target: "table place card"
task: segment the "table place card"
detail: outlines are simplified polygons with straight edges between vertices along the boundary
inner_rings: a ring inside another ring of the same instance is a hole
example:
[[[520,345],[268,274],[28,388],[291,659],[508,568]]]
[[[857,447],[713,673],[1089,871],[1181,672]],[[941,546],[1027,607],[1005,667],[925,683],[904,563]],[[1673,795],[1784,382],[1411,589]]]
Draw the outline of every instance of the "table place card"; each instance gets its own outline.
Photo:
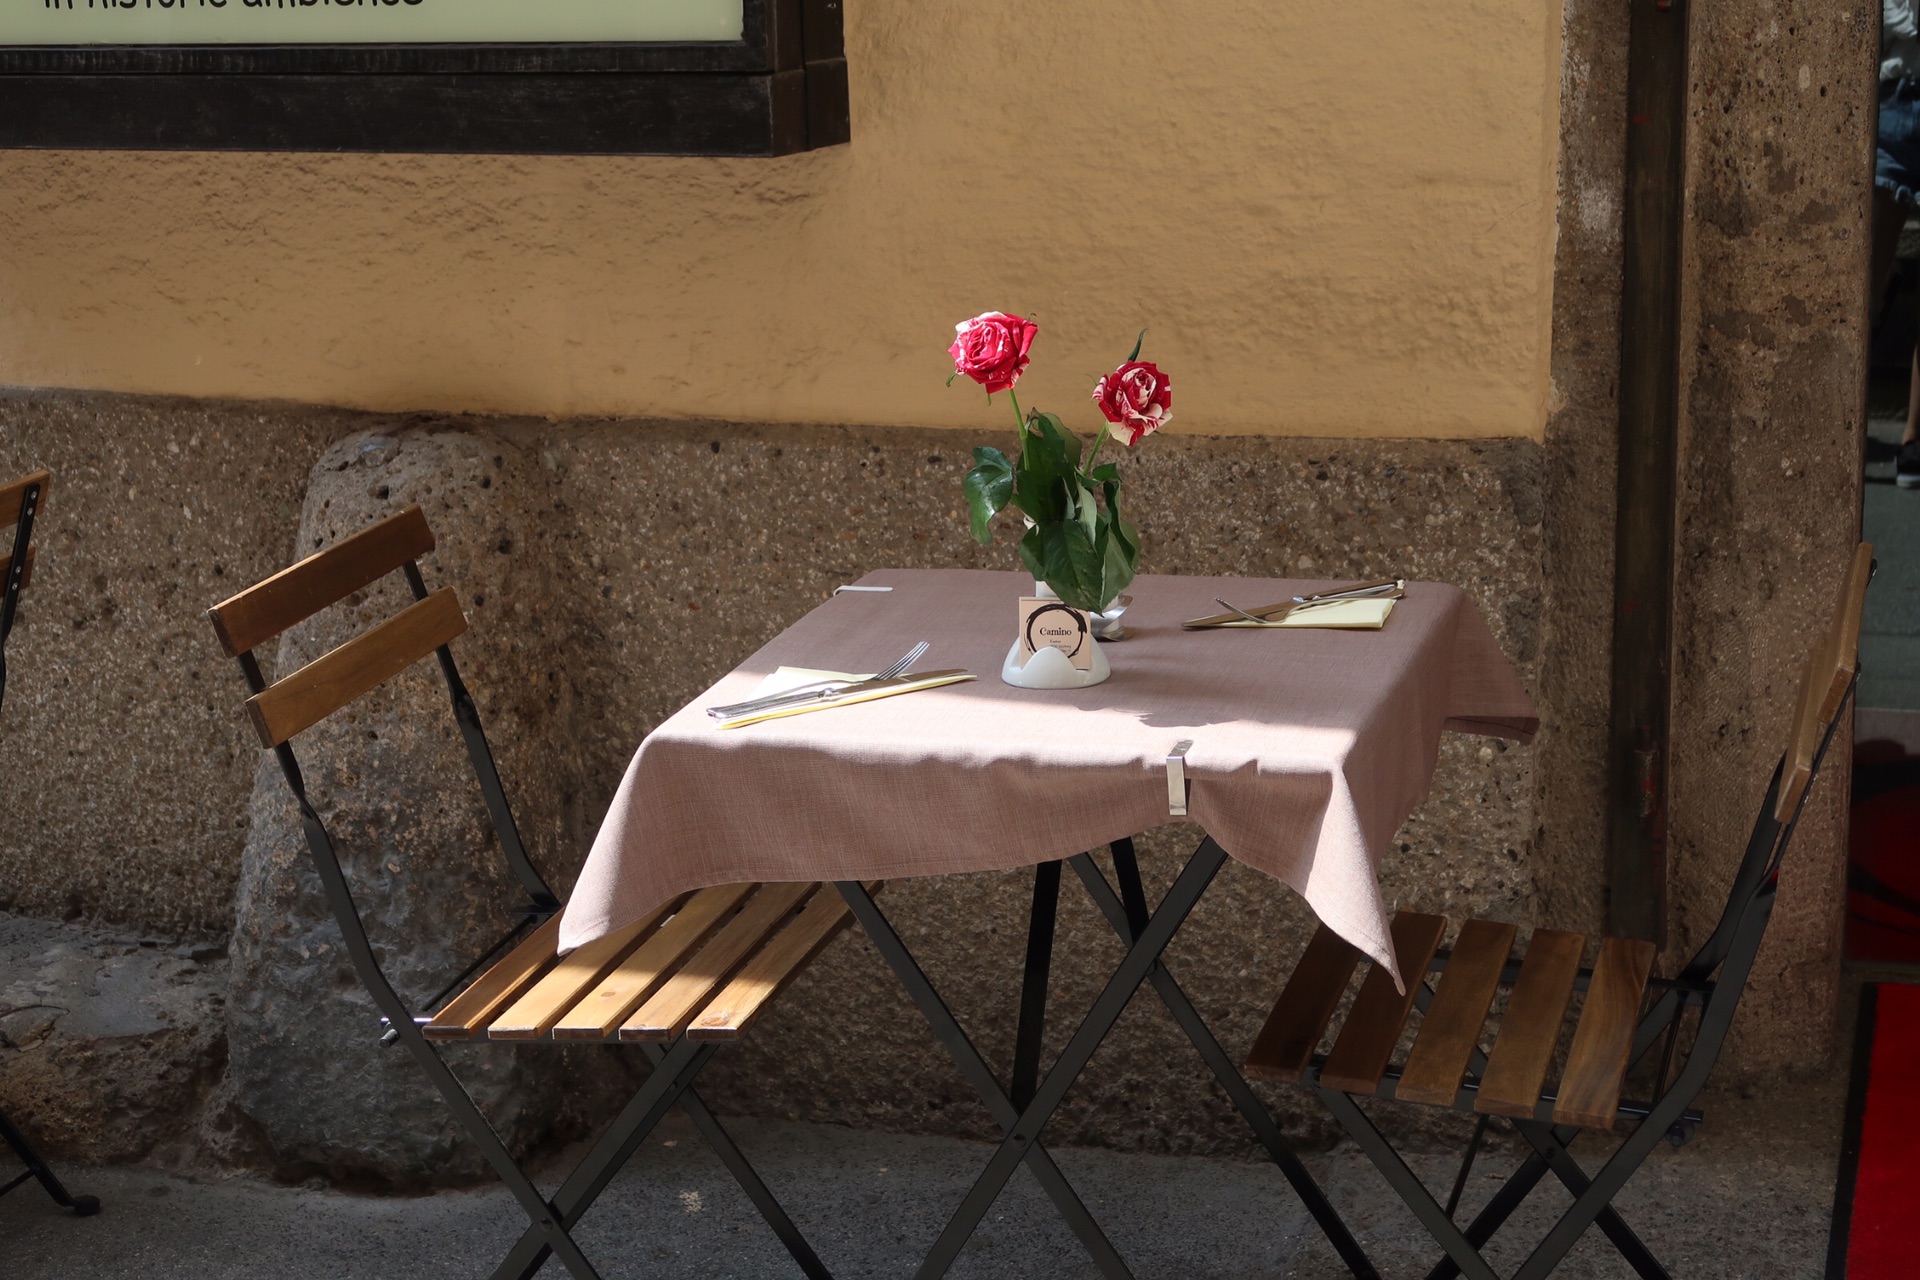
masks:
[[[1052,647],[1065,654],[1075,669],[1085,671],[1092,669],[1094,641],[1088,614],[1054,599],[1027,597],[1019,601],[1019,643],[1023,664],[1041,647]]]

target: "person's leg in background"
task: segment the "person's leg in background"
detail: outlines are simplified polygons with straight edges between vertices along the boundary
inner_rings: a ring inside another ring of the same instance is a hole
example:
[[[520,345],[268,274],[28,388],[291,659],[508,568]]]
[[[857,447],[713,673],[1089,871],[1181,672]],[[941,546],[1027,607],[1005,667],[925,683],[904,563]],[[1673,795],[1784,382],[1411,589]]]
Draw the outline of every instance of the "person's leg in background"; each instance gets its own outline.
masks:
[[[1881,86],[1876,149],[1872,257],[1872,310],[1876,320],[1883,305],[1895,265],[1895,256],[1902,229],[1916,201],[1916,189],[1920,189],[1920,82],[1904,79]],[[1896,469],[1896,483],[1902,488],[1920,488],[1920,347],[1911,354],[1908,409]]]

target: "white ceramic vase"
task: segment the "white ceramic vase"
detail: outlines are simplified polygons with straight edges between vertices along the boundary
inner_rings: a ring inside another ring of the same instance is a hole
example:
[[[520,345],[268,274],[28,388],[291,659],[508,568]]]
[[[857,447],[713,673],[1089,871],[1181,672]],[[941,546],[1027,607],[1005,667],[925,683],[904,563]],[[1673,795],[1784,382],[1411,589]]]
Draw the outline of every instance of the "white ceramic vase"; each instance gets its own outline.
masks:
[[[1049,647],[1040,649],[1022,663],[1020,639],[1016,637],[1004,661],[1001,676],[1003,682],[1016,687],[1032,689],[1065,689],[1089,687],[1104,682],[1112,672],[1102,644],[1089,638],[1092,648],[1092,666],[1087,671],[1076,668],[1065,652]],[[1044,583],[1036,581],[1034,594],[1037,598],[1058,599],[1057,594]]]

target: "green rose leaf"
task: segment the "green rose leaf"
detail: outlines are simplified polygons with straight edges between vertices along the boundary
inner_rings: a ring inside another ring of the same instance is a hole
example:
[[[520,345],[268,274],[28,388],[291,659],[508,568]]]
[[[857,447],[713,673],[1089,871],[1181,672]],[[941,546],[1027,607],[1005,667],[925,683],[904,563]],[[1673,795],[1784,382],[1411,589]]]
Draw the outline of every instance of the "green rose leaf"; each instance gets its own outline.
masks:
[[[1021,544],[1022,555],[1031,570],[1038,561],[1035,576],[1046,583],[1067,605],[1091,611],[1103,605],[1104,576],[1103,556],[1094,539],[1077,520],[1035,526]]]
[[[1060,430],[1057,417],[1049,414],[1034,414],[1024,435],[1021,457],[1016,471],[1013,502],[1039,526],[1067,519],[1070,500],[1069,484],[1074,482],[1079,442]]]
[[[967,473],[963,481],[963,489],[970,508],[973,538],[984,545],[991,541],[991,522],[1012,498],[1014,490],[1013,465],[999,449],[982,447],[972,450],[977,465]]]

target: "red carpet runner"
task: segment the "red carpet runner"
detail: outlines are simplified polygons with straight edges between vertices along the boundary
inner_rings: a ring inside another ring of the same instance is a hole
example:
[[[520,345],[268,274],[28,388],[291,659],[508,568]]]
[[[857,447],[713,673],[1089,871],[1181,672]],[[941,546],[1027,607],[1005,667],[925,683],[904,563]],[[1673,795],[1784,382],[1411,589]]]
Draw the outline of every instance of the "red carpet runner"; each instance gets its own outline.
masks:
[[[1920,1275],[1920,986],[1877,984],[1865,988],[1836,1198],[1828,1276],[1830,1280],[1907,1280]]]

